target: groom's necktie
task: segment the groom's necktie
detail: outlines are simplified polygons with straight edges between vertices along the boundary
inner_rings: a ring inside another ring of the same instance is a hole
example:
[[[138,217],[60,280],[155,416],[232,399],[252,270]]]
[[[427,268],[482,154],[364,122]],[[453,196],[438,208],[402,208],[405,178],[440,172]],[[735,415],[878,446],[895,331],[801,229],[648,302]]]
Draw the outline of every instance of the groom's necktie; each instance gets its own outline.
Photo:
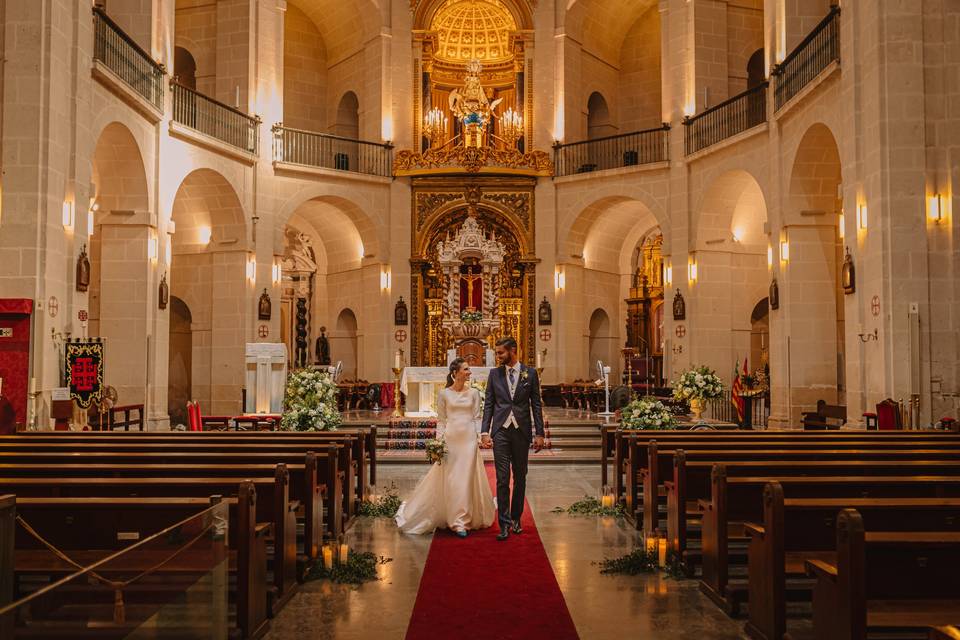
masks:
[[[509,381],[511,397],[514,395],[516,387],[516,371],[512,366],[509,370]]]

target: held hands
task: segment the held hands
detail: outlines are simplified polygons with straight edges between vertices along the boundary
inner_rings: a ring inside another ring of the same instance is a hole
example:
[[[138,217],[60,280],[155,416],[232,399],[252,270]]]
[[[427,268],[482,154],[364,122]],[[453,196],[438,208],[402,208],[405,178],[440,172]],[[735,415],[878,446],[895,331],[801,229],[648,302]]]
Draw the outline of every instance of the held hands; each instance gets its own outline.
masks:
[[[492,439],[488,433],[482,433],[481,436],[480,447],[486,449],[491,449],[493,445]]]
[[[534,453],[541,451],[544,447],[544,436],[537,435],[534,439]]]

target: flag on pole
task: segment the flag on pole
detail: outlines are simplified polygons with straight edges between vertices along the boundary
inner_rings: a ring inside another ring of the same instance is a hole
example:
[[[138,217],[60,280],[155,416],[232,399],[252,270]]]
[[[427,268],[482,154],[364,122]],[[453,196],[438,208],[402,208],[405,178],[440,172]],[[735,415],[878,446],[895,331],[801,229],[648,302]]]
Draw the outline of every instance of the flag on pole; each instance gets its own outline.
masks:
[[[736,411],[738,423],[742,423],[744,418],[743,411],[743,398],[741,397],[742,383],[740,373],[740,367],[739,360],[736,361],[734,369],[733,380],[731,387],[731,401]]]

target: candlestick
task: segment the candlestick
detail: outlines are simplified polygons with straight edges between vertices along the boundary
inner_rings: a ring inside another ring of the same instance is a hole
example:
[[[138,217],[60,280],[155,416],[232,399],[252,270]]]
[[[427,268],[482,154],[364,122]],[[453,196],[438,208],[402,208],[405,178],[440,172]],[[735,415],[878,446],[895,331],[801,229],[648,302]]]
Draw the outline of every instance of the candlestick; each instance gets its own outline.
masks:
[[[536,366],[537,370],[542,369],[542,354],[539,350],[536,354]]]
[[[333,566],[333,548],[329,545],[325,545],[322,547],[322,551],[324,567],[327,570],[331,570]]]
[[[402,370],[399,366],[392,369],[394,376],[394,406],[393,417],[396,418],[402,417],[403,413],[401,409],[402,395],[401,396],[400,386],[401,374]]]
[[[397,369],[401,368],[401,356],[399,351],[398,350],[395,354],[395,361],[394,368]]]
[[[349,548],[347,544],[341,542],[339,549],[339,563],[344,564],[347,562],[349,554]]]

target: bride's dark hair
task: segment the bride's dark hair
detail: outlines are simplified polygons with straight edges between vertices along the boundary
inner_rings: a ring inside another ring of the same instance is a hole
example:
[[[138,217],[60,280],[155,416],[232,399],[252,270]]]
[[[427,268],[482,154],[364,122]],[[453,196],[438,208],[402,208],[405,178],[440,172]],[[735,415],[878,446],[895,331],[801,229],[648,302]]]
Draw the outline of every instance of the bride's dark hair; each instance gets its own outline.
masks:
[[[459,372],[459,371],[465,363],[465,359],[458,357],[451,362],[449,366],[449,372],[447,376],[446,383],[446,387],[450,387],[454,384],[455,378],[455,374]]]

